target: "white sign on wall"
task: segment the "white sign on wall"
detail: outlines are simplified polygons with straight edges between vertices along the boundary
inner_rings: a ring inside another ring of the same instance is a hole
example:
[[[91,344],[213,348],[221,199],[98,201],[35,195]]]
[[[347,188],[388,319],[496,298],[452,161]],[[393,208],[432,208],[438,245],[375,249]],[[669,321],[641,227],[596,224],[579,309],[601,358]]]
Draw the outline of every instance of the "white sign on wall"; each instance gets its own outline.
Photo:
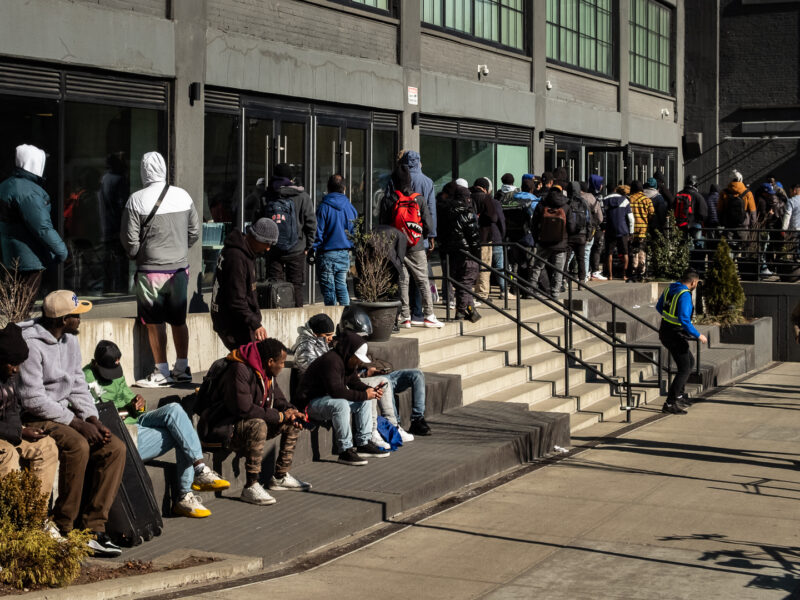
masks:
[[[408,104],[413,105],[418,105],[418,87],[408,87]]]

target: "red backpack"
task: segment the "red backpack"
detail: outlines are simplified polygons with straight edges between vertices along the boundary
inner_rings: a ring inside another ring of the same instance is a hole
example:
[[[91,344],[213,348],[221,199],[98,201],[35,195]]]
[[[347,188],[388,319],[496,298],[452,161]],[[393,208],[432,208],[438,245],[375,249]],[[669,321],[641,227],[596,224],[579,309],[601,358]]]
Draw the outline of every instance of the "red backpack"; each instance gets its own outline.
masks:
[[[396,199],[393,210],[394,218],[394,227],[404,233],[407,239],[408,247],[414,246],[421,240],[423,235],[422,218],[419,204],[416,199],[421,195],[415,192],[407,196],[398,191],[395,191]]]
[[[684,228],[688,227],[689,223],[693,216],[693,198],[689,193],[683,192],[678,192],[675,197],[675,207],[674,211],[677,228]]]

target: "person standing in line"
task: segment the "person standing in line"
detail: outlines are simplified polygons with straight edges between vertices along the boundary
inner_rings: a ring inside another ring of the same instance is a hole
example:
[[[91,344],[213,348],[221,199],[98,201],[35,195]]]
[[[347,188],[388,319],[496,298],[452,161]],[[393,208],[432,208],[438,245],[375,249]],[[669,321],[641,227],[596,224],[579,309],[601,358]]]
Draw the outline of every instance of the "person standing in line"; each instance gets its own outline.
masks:
[[[627,272],[629,261],[629,243],[630,235],[634,228],[634,221],[628,197],[630,190],[629,186],[621,185],[616,188],[614,194],[605,197],[603,201],[606,215],[605,243],[607,256],[608,280],[613,280],[613,258],[615,248],[623,260],[623,278],[627,279]]]
[[[662,408],[662,412],[674,414],[685,414],[689,403],[684,394],[685,385],[694,364],[694,358],[690,350],[688,340],[699,339],[704,345],[708,339],[698,331],[692,323],[693,308],[692,294],[699,282],[699,276],[696,271],[688,269],[679,281],[673,282],[657,302],[656,309],[662,317],[658,338],[669,352],[677,367],[677,371],[669,387],[667,399]]]
[[[600,211],[602,216],[600,222],[596,228],[591,247],[590,256],[590,267],[587,273],[591,273],[590,278],[594,280],[606,280],[602,273],[601,258],[603,256],[605,248],[605,233],[607,222],[602,194],[604,187],[604,178],[596,174],[590,175],[589,186],[589,191],[596,199],[600,207]]]
[[[188,251],[200,237],[199,219],[192,199],[184,189],[168,185],[166,163],[159,152],[147,152],[141,160],[141,177],[144,188],[131,195],[124,209],[120,234],[121,242],[129,258],[136,261],[136,289],[138,318],[146,327],[150,346],[155,363],[155,369],[148,377],[135,383],[140,387],[162,387],[178,382],[191,382],[192,376],[188,361],[189,331],[186,324],[189,269]],[[170,324],[176,353],[176,363],[171,371],[167,362],[166,346],[167,342],[166,323]]]
[[[471,189],[473,203],[476,208],[480,230],[481,249],[480,260],[483,264],[491,265],[493,261],[493,242],[501,242],[505,231],[503,219],[502,223],[502,210],[492,196],[492,183],[488,178],[480,177],[474,183]],[[475,289],[476,294],[480,297],[488,297],[490,292],[491,272],[483,269],[479,274]]]
[[[316,236],[312,249],[312,254],[317,265],[320,286],[325,305],[334,306],[338,301],[341,306],[348,306],[350,302],[346,279],[350,266],[350,252],[353,246],[352,239],[358,214],[346,194],[346,182],[341,174],[333,174],[327,182],[327,192],[317,210],[316,217],[317,223]]]
[[[653,216],[655,211],[651,200],[644,194],[642,183],[635,179],[631,184],[631,195],[630,200],[631,208],[634,218],[634,225],[633,238],[631,244],[631,280],[639,282],[643,281],[646,268],[647,246],[647,236],[650,220]]]

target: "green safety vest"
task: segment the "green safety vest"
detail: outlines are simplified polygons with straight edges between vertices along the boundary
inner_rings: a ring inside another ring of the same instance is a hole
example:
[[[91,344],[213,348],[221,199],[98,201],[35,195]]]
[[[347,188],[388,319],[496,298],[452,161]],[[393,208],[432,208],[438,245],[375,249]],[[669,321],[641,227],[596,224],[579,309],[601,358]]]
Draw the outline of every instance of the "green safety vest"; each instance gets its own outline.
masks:
[[[669,298],[669,289],[666,289],[663,295],[662,314],[662,320],[674,326],[681,326],[681,323],[677,314],[677,310],[679,298],[685,293],[689,293],[689,289],[683,289],[671,298]]]

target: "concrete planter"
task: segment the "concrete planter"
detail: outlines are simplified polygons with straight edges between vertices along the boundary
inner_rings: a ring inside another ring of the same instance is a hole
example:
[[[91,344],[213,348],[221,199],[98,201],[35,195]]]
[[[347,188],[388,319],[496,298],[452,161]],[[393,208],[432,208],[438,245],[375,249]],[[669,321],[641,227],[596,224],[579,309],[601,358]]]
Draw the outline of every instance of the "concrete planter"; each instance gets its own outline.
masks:
[[[753,347],[753,363],[748,365],[748,370],[758,368],[767,364],[773,360],[773,330],[771,317],[760,317],[749,323],[719,329],[719,339],[720,343],[749,345]]]

